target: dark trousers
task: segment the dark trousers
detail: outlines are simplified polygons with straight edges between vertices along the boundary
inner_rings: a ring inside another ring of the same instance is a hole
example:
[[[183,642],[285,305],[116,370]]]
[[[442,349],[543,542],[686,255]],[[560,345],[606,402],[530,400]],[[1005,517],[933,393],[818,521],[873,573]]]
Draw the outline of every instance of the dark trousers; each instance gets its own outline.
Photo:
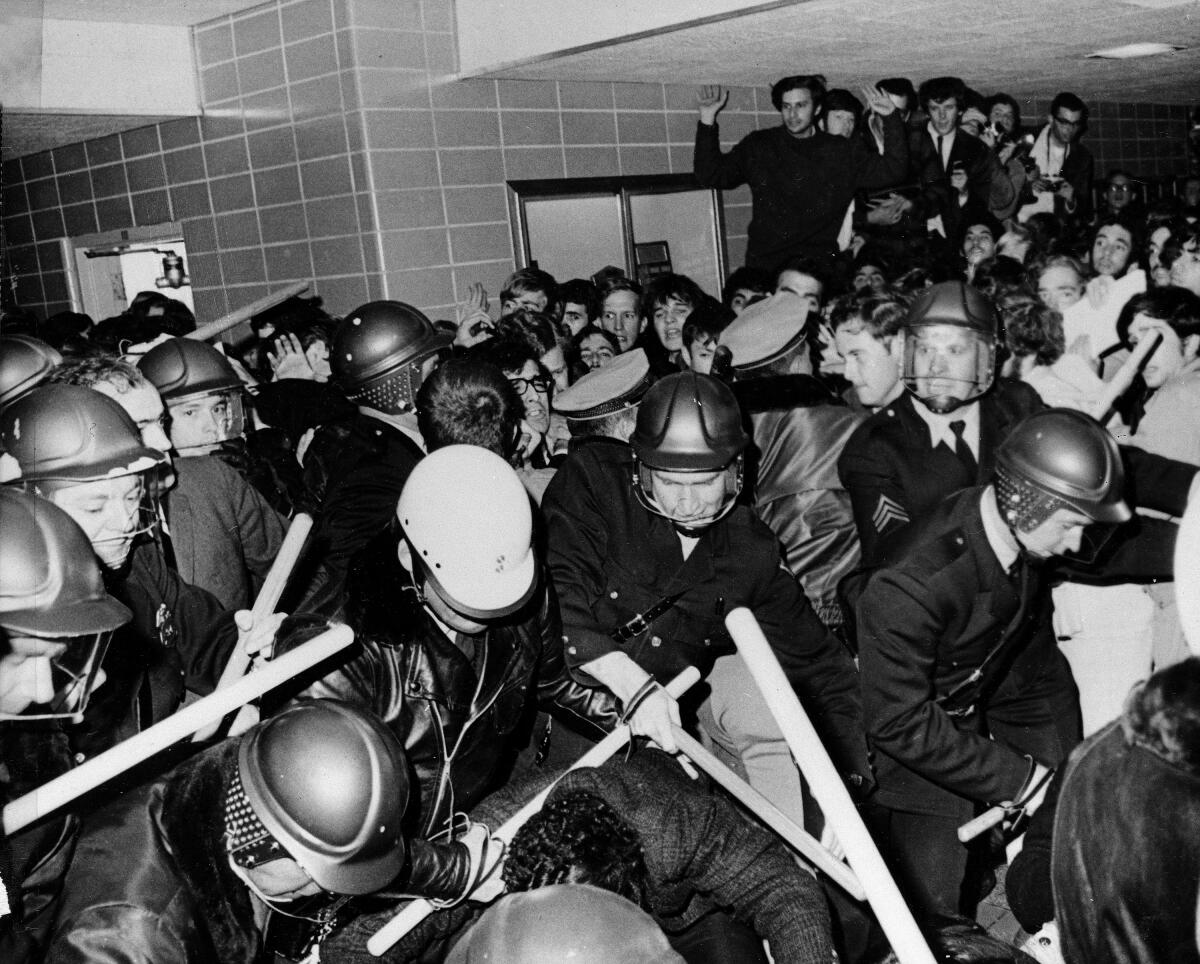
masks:
[[[974,895],[963,891],[970,851],[957,840],[956,829],[967,818],[904,812],[876,805],[863,807],[864,819],[899,887],[919,921],[965,913],[973,915]]]
[[[751,929],[724,913],[718,911],[704,916],[683,931],[667,935],[673,949],[683,957],[688,964],[767,964],[768,960],[764,951],[762,939]]]

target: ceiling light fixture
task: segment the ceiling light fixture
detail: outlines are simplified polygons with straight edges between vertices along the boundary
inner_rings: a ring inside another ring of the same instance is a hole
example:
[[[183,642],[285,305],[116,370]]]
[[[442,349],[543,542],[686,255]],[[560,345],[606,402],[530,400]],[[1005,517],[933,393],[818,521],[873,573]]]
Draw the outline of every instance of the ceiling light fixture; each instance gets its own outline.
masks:
[[[1087,54],[1085,59],[1115,59],[1119,60],[1139,58],[1171,53],[1186,49],[1184,46],[1153,42],[1139,42],[1106,49]]]
[[[1121,0],[1121,2],[1131,5],[1149,9],[1165,9],[1184,5],[1196,2],[1196,0]]]

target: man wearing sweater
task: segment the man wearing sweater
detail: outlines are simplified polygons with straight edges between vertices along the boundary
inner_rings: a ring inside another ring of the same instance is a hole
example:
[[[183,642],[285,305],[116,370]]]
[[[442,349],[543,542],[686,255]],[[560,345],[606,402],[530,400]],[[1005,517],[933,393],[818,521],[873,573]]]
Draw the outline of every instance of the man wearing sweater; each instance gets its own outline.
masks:
[[[751,132],[728,153],[721,153],[716,116],[728,101],[728,92],[720,86],[702,87],[699,96],[699,117],[694,154],[694,174],[701,185],[724,190],[748,184],[754,204],[745,264],[770,270],[799,255],[828,259],[836,252],[837,235],[856,189],[876,190],[900,183],[907,173],[908,159],[903,124],[889,95],[871,87],[862,90],[870,110],[884,118],[884,151],[882,156],[860,139],[836,137],[818,129],[816,123],[822,108],[826,88],[822,77],[815,75],[786,77],[775,84],[770,94],[783,122],[779,127]]]

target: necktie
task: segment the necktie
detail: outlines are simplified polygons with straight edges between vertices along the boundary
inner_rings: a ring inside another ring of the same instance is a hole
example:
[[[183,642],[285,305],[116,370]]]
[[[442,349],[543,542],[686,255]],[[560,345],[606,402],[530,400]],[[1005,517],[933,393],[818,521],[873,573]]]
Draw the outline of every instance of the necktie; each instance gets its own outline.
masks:
[[[954,450],[957,457],[967,471],[969,477],[974,480],[978,471],[978,465],[969,445],[964,438],[965,420],[955,420],[950,423],[950,427],[955,436],[955,443]]]
[[[944,138],[942,135],[938,135],[937,140],[937,149],[939,158],[939,162],[944,172],[946,169],[946,161],[943,149],[944,142]]]

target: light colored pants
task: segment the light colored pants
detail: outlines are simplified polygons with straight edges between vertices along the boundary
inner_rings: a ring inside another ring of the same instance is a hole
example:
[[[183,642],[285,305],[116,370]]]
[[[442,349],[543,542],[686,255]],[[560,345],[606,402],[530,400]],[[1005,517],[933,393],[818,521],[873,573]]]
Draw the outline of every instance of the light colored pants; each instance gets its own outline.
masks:
[[[804,827],[804,795],[799,771],[794,762],[790,750],[741,656],[734,654],[718,658],[707,680],[712,691],[698,711],[699,723],[710,749],[753,787],[799,826]]]
[[[1088,737],[1119,716],[1132,685],[1148,677],[1152,667],[1157,605],[1141,585],[1090,586],[1065,582],[1054,589],[1054,629],[1062,652],[1069,662],[1079,692],[1084,738]]]

